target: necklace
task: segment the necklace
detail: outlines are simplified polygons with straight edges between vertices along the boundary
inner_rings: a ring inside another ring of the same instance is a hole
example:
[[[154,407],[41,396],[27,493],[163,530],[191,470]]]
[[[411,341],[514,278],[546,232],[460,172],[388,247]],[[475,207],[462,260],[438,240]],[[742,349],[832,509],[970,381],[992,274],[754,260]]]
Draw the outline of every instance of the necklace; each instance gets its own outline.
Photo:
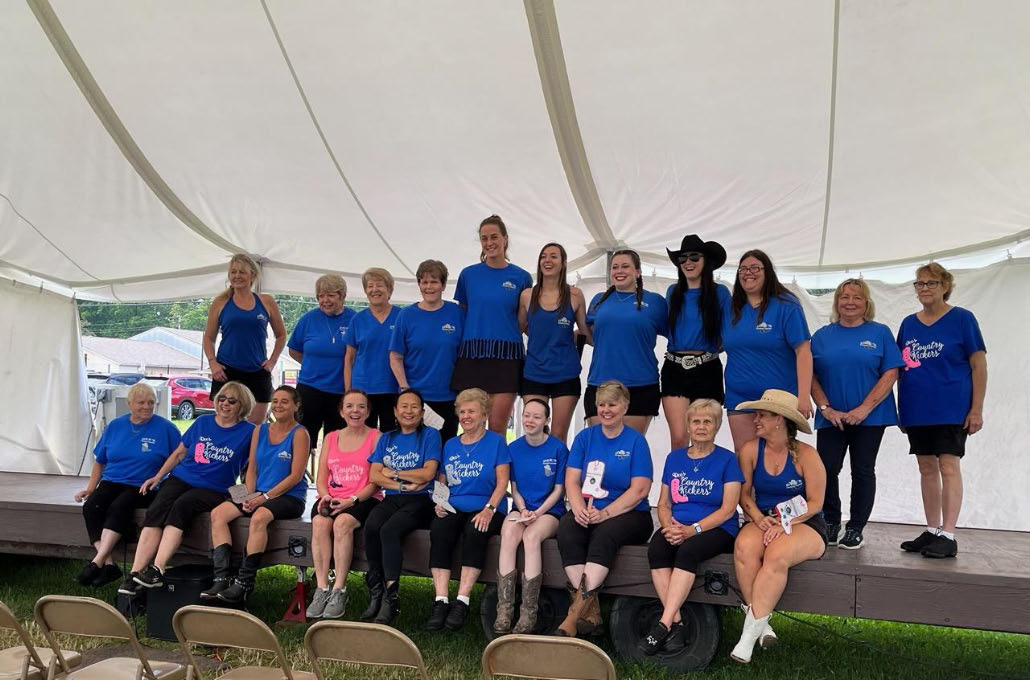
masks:
[[[631,299],[635,298],[636,294],[635,291],[630,293],[622,294],[616,290],[614,294],[618,302],[625,302]]]
[[[146,423],[140,423],[138,428],[136,424],[132,423],[131,418],[129,422],[132,434],[137,435],[141,433],[143,428],[145,427]]]
[[[329,320],[329,316],[325,314],[325,320],[328,332],[331,339],[332,344],[335,344],[336,340],[336,336],[330,325]]]
[[[692,469],[694,473],[697,473],[703,461],[707,457],[707,453],[696,458],[689,456],[689,450],[687,456],[692,462]]]
[[[471,455],[482,441],[485,436],[485,431],[481,437],[474,442],[470,449],[464,442],[460,442],[462,446],[465,456]]]

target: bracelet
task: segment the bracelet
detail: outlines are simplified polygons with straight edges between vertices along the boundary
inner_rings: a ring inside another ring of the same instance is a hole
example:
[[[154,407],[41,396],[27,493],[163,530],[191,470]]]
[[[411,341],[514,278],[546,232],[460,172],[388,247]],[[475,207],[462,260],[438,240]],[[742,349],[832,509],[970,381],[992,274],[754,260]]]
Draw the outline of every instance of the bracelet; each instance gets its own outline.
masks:
[[[406,482],[402,481],[398,481],[398,491],[399,491],[403,492],[407,490],[407,486]]]
[[[395,469],[392,476],[392,480],[396,482],[399,478],[399,474],[397,470]]]
[[[267,492],[262,492],[262,496],[266,501],[270,500],[269,496],[268,496]]]

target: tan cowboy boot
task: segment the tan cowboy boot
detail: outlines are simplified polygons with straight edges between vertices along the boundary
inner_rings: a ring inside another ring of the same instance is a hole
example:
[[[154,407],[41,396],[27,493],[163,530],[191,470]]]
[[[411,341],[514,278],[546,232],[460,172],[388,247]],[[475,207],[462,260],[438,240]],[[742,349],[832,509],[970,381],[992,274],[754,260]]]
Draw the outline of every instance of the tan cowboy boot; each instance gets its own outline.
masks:
[[[519,634],[529,634],[534,632],[536,628],[539,605],[539,599],[542,583],[542,574],[530,579],[523,578],[521,606],[518,620],[512,632]]]

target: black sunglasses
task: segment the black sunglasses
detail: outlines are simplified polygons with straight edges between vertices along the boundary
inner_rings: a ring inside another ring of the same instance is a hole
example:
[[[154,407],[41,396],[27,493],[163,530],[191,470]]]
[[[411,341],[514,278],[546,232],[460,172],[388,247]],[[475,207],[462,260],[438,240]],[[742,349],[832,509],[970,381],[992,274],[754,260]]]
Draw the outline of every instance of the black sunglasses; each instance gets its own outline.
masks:
[[[694,263],[698,262],[702,259],[703,255],[700,253],[685,253],[677,256],[677,263],[682,264],[689,261]]]

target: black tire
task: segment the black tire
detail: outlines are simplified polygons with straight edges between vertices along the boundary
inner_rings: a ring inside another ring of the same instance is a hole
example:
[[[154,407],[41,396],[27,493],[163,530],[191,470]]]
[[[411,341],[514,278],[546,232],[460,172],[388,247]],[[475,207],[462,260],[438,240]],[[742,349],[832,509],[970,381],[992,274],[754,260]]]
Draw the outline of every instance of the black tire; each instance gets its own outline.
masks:
[[[640,662],[649,660],[676,672],[698,671],[706,668],[716,655],[719,646],[721,625],[716,605],[688,602],[680,609],[685,629],[686,647],[675,656],[662,652],[650,657],[646,656],[636,646],[660,618],[663,609],[658,599],[627,596],[619,596],[614,600],[610,617],[610,636],[617,653],[622,659]]]
[[[195,416],[196,413],[194,404],[188,400],[183,400],[177,408],[176,418],[180,420],[192,420]]]
[[[539,610],[536,628],[532,634],[541,634],[552,635],[559,625],[564,619],[568,611],[569,603],[567,592],[562,588],[553,588],[543,587],[541,591],[539,602]],[[484,634],[488,640],[492,640],[500,636],[492,630],[496,618],[497,596],[497,586],[492,584],[485,588],[481,602],[480,612],[481,624]],[[517,591],[515,620],[518,620],[518,609],[521,603],[520,597],[521,593]]]

